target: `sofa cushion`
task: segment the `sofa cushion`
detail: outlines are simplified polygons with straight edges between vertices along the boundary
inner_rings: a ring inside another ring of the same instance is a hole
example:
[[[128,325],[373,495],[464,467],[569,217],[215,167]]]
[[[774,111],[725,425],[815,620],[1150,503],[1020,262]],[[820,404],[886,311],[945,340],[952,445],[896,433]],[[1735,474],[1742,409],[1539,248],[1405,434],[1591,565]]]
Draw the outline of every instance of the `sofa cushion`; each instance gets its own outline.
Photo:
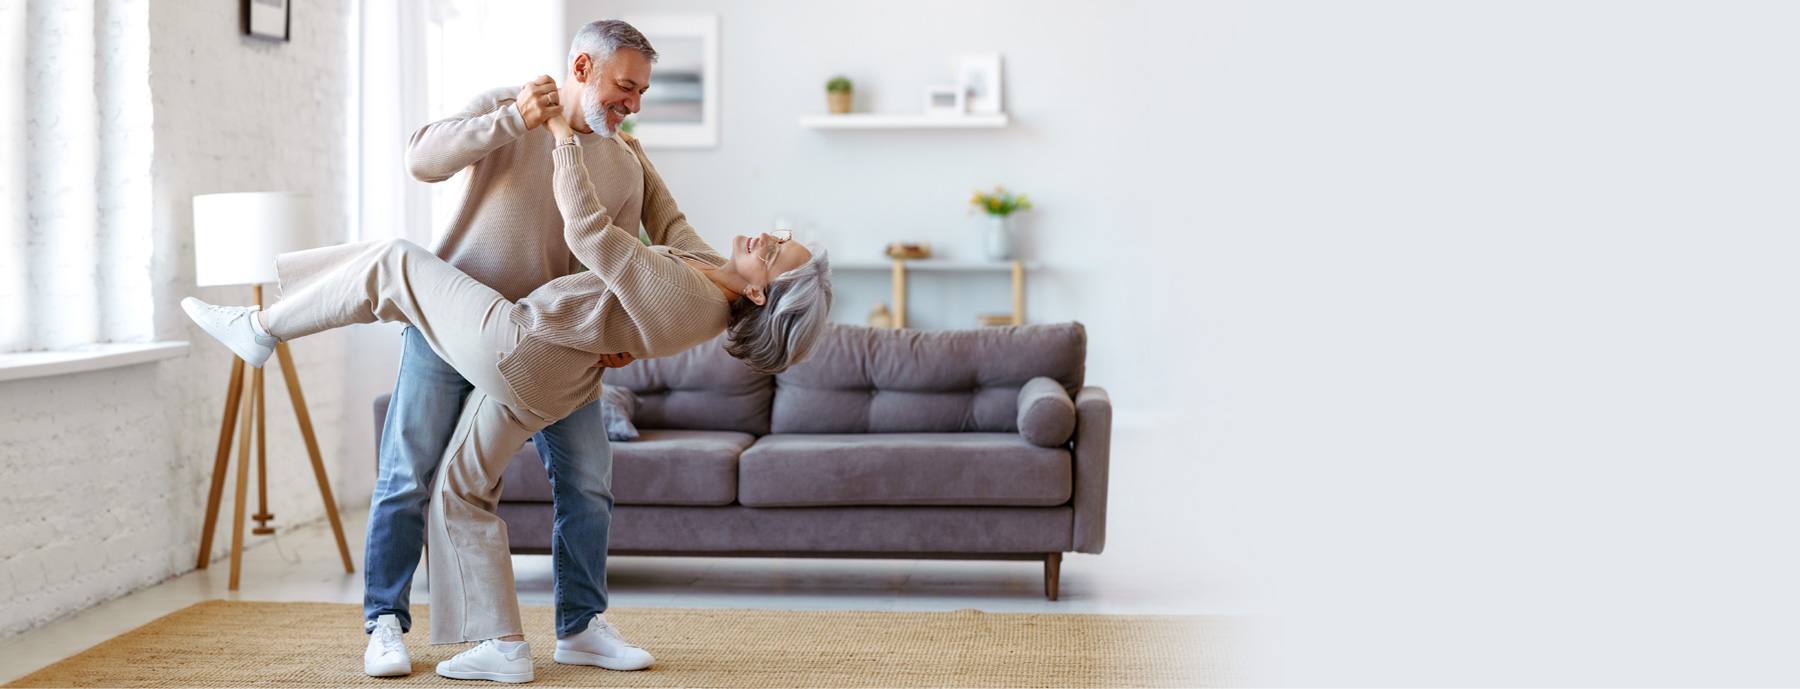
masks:
[[[606,373],[603,383],[632,390],[640,400],[631,422],[640,430],[650,428],[704,430],[726,430],[761,435],[769,432],[770,407],[773,393],[773,377],[755,372],[723,350],[724,339],[723,335],[711,341],[672,357],[637,361]]]
[[[738,455],[756,439],[749,434],[727,431],[701,431],[642,429],[636,441],[612,443],[613,463],[613,492],[616,504],[655,505],[730,505],[736,498]],[[504,472],[502,500],[509,502],[552,502],[554,497],[539,455],[533,444],[528,443]]]
[[[1017,432],[1018,392],[1027,381],[1040,376],[1051,377],[1073,395],[1084,383],[1085,331],[1081,323],[1071,323],[940,331],[894,330],[835,324],[828,330],[810,358],[777,376],[770,430],[774,433],[872,433]]]
[[[1037,377],[1029,381],[1021,388],[1019,396],[1017,425],[1020,433],[1029,442],[1042,447],[1056,447],[1067,443],[1074,431],[1076,420],[1075,405],[1068,393],[1055,380],[1045,377]]]
[[[740,432],[651,429],[640,429],[640,437],[633,442],[613,444],[614,455],[613,490],[617,504],[638,505],[726,505],[736,501],[740,454],[755,441],[755,436]]]
[[[1015,433],[924,433],[896,434],[769,435],[761,438],[738,458],[738,501],[745,506],[918,505],[1048,506],[1064,504],[1071,496],[1071,460],[1067,449],[1035,447]]]

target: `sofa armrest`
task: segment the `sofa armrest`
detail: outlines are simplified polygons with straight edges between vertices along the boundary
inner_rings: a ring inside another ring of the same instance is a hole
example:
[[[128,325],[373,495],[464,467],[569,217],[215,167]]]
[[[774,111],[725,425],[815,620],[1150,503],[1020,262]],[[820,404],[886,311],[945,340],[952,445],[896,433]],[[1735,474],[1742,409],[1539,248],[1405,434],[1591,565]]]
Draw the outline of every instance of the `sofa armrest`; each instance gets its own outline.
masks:
[[[1074,476],[1073,499],[1074,510],[1072,544],[1074,551],[1098,554],[1104,550],[1112,415],[1110,399],[1104,388],[1084,386],[1075,397],[1077,420],[1073,443]]]

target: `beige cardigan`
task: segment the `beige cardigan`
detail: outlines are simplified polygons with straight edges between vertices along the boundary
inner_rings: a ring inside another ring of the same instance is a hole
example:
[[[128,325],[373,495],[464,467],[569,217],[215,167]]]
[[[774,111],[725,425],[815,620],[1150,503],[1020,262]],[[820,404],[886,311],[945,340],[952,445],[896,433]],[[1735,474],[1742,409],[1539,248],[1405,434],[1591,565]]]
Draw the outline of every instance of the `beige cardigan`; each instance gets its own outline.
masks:
[[[677,257],[689,253],[669,247],[646,247],[637,237],[614,225],[595,195],[579,144],[556,147],[553,153],[555,199],[562,214],[568,246],[590,270],[554,279],[517,302],[509,318],[525,331],[515,349],[497,362],[500,370],[522,402],[540,414],[559,419],[599,398],[602,369],[591,368],[601,354],[624,352],[641,359],[668,357],[705,343],[723,332],[729,321],[730,304],[715,283]],[[722,265],[724,260],[715,255],[695,256],[712,265]]]

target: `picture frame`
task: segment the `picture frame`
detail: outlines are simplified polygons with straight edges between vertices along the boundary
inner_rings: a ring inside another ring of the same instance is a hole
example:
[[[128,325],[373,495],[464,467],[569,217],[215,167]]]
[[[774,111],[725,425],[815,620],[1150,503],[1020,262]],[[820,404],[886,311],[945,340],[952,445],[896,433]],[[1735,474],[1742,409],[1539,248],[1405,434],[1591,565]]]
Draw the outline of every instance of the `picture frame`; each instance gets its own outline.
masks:
[[[966,92],[957,85],[952,84],[927,86],[924,91],[924,115],[934,117],[961,117],[965,111],[965,100]]]
[[[959,59],[958,82],[965,94],[966,112],[973,114],[988,114],[1004,112],[1003,91],[1002,56],[997,54],[965,56]]]
[[[622,18],[641,32],[659,55],[639,112],[634,117],[632,136],[640,140],[645,148],[682,149],[717,148],[720,138],[720,22],[717,13],[644,13],[627,15]]]
[[[292,6],[292,0],[240,0],[242,33],[248,37],[277,42],[286,42],[290,40],[290,25]]]

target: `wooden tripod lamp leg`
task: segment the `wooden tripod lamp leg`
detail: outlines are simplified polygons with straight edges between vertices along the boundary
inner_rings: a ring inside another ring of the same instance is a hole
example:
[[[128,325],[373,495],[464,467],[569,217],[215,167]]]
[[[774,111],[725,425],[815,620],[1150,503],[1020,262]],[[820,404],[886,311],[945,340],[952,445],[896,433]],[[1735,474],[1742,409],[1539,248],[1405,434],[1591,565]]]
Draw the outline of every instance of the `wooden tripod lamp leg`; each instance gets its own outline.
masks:
[[[197,562],[197,569],[206,569],[210,562],[210,554],[230,455],[233,430],[237,426],[239,406],[242,400],[245,361],[234,356],[228,388],[226,404],[222,422]]]
[[[265,399],[259,392],[256,410],[256,439],[258,511],[250,518],[258,522],[258,526],[252,528],[252,535],[272,535],[276,530],[267,524],[274,516],[268,511],[266,459],[266,406]],[[262,288],[260,284],[254,286],[255,301],[259,311],[264,306]],[[256,388],[260,391],[264,382],[264,371],[256,368],[253,373]]]
[[[239,434],[240,450],[236,486],[232,541],[232,549],[228,589],[235,591],[239,586],[243,544],[251,444],[253,410],[262,402],[262,388],[258,379],[253,383],[251,399],[242,411],[242,422]]]
[[[332,526],[340,554],[347,573],[354,573],[354,567],[325,469],[295,368],[287,344],[283,342],[276,345],[276,353],[281,363],[287,386],[323,500],[326,513]]]
[[[258,522],[258,526],[252,527],[252,535],[272,535],[275,530],[266,523],[274,517],[268,512],[266,464],[266,401],[263,393],[264,379],[264,371],[256,368],[253,372],[253,387],[257,391],[255,410],[255,432],[258,511],[250,518]]]

